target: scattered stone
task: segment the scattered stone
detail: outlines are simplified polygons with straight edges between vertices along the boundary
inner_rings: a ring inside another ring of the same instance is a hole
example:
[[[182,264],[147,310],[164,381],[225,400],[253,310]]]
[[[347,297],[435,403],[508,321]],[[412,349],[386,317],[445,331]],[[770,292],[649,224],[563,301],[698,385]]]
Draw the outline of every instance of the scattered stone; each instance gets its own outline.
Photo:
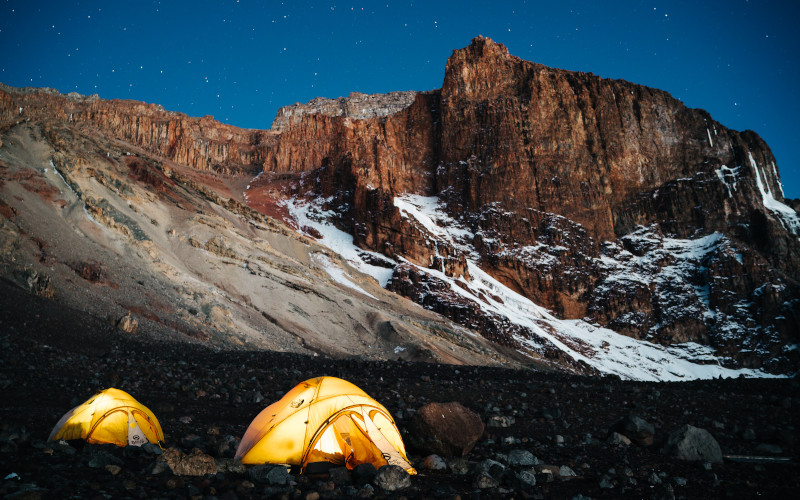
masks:
[[[742,434],[742,438],[749,441],[756,440],[757,438],[755,431],[751,428],[746,428]]]
[[[603,475],[600,480],[599,487],[603,489],[613,489],[615,486],[616,481],[612,478],[607,475]]]
[[[355,467],[352,472],[352,477],[356,484],[362,485],[371,482],[374,478],[378,472],[374,465],[370,463],[363,463]]]
[[[688,424],[674,430],[668,435],[665,446],[662,451],[667,454],[680,460],[691,461],[705,461],[713,463],[722,463],[722,452],[716,440],[707,430],[695,427]]]
[[[411,480],[409,475],[402,467],[395,465],[385,465],[379,469],[373,481],[376,486],[386,491],[391,492],[407,488],[411,486]]]
[[[105,450],[94,447],[89,448],[91,455],[91,457],[88,462],[89,467],[101,469],[105,468],[109,465],[115,465],[120,466],[124,464],[123,460]]]
[[[141,450],[149,454],[155,455],[157,456],[163,454],[163,449],[156,444],[148,442],[141,446]]]
[[[474,473],[478,475],[485,472],[492,476],[497,478],[501,477],[505,469],[505,466],[499,462],[490,459],[486,459],[476,465]]]
[[[564,437],[561,435],[555,435],[554,438],[555,443],[558,445],[563,445],[565,441]]]
[[[200,476],[217,473],[217,465],[214,458],[195,449],[191,455],[187,455],[181,451],[175,448],[168,448],[159,458],[167,463],[173,474],[180,476]]]
[[[430,470],[447,470],[447,464],[443,458],[435,454],[431,454],[425,458],[423,464],[423,468]]]
[[[113,475],[116,476],[122,469],[123,468],[118,465],[109,464],[107,465],[103,468]]]
[[[238,460],[233,459],[229,458],[220,458],[216,460],[218,473],[228,473],[240,475],[243,475],[247,473],[246,467]]]
[[[474,488],[482,489],[495,488],[499,486],[499,482],[489,474],[486,472],[479,472],[474,478],[472,484]]]
[[[118,320],[116,325],[118,329],[131,334],[136,334],[138,330],[139,325],[138,320],[134,318],[130,312],[128,312]]]
[[[577,474],[568,466],[564,465],[558,468],[558,475],[559,479],[564,480],[569,480],[572,478],[577,477]]]
[[[366,484],[361,489],[360,488],[356,494],[356,498],[370,498],[374,496],[374,489],[372,485],[368,484]]]
[[[485,426],[477,414],[457,402],[431,403],[420,408],[415,414],[410,423],[408,441],[410,445],[428,454],[437,454],[443,456],[465,456],[474,446],[483,433]]]
[[[652,424],[635,415],[627,415],[612,426],[610,432],[616,432],[629,438],[631,441],[643,446],[652,446],[655,433],[655,429]]]
[[[492,416],[488,419],[487,426],[489,427],[502,428],[506,428],[512,426],[515,422],[515,418],[512,416],[502,416],[496,415]]]
[[[288,484],[291,477],[284,466],[266,465],[262,464],[251,467],[247,470],[247,478],[256,483],[272,485],[284,485]]]
[[[507,464],[512,467],[524,467],[537,465],[539,462],[537,458],[530,452],[526,450],[516,449],[509,451]]]
[[[448,470],[452,473],[456,475],[464,475],[468,474],[469,470],[469,466],[466,460],[460,457],[458,457],[447,460],[447,464]]]
[[[610,446],[628,446],[631,444],[631,440],[626,436],[617,432],[612,432],[606,440],[605,443]]]
[[[337,485],[346,485],[352,483],[352,477],[350,471],[345,467],[336,467],[329,470],[329,478]]]
[[[516,482],[523,489],[529,489],[536,485],[536,480],[535,473],[530,470],[523,470],[515,473]]]

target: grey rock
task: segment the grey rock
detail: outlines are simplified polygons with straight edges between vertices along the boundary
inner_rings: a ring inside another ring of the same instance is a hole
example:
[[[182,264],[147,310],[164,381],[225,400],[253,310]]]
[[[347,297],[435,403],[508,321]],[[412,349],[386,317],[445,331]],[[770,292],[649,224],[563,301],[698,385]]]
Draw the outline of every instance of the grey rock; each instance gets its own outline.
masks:
[[[494,460],[486,459],[476,465],[474,472],[475,476],[485,473],[497,478],[501,477],[505,469],[504,465]]]
[[[352,477],[350,471],[345,467],[337,467],[329,470],[329,479],[337,485],[346,485],[352,483]]]
[[[606,475],[603,475],[599,484],[600,489],[610,489],[614,488],[615,484],[615,481],[611,478]]]
[[[369,463],[363,463],[355,467],[352,472],[352,477],[356,484],[362,485],[371,482],[377,474],[377,470],[373,464]]]
[[[752,441],[756,439],[757,437],[755,432],[752,428],[748,428],[743,432],[742,437],[743,439]]]
[[[104,450],[94,450],[88,463],[89,467],[102,469],[109,465],[115,465],[120,466],[124,464],[123,460]]]
[[[449,459],[447,463],[448,470],[453,474],[458,475],[464,475],[468,474],[469,470],[469,466],[467,462],[464,458],[458,457],[457,458]]]
[[[512,416],[505,416],[495,415],[488,418],[487,427],[504,428],[509,427],[515,423],[515,418]]]
[[[516,473],[516,477],[518,481],[523,488],[528,488],[532,487],[536,485],[536,480],[534,472],[530,470],[523,470]]]
[[[626,436],[617,432],[612,432],[606,440],[605,443],[610,446],[627,446],[631,445],[631,440]]]
[[[256,483],[274,485],[287,485],[291,477],[284,466],[262,465],[255,465],[247,470],[247,478]]]
[[[373,480],[373,484],[386,491],[395,491],[407,488],[411,486],[411,480],[409,475],[402,467],[395,465],[385,465],[379,469],[377,474]]]
[[[229,458],[220,458],[216,460],[218,472],[235,474],[239,475],[243,475],[247,473],[246,467],[238,460],[233,459]]]
[[[159,446],[153,443],[149,443],[142,445],[141,449],[145,452],[149,454],[157,456],[163,454],[163,449]]]
[[[538,459],[530,452],[526,450],[516,449],[509,452],[508,457],[508,465],[512,467],[524,467],[536,465],[539,463]]]
[[[680,460],[691,461],[705,461],[713,463],[722,463],[722,452],[716,440],[707,430],[695,427],[688,424],[674,430],[668,435],[666,443],[662,451],[667,454]]]
[[[635,415],[628,415],[615,423],[611,428],[609,432],[616,432],[628,437],[631,441],[644,446],[652,446],[655,433],[655,429],[652,424]]]
[[[447,465],[444,459],[438,455],[432,454],[425,458],[423,464],[423,468],[430,470],[447,470]]]
[[[499,486],[499,482],[487,472],[480,472],[474,476],[472,484],[473,488],[482,489],[495,488]]]
[[[360,489],[358,491],[355,496],[357,498],[370,498],[374,496],[374,488],[371,484],[366,484]]]
[[[565,465],[558,468],[558,475],[561,480],[568,480],[572,478],[577,477],[577,474],[568,466]]]

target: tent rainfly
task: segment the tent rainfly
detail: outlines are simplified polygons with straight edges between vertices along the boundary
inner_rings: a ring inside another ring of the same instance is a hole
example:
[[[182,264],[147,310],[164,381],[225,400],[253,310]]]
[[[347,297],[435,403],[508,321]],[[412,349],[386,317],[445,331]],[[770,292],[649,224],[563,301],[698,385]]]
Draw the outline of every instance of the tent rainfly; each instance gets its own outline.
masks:
[[[164,438],[162,429],[156,417],[150,410],[124,391],[112,388],[108,388],[97,393],[85,402],[66,413],[58,422],[49,436],[49,441],[62,439],[66,440],[81,439],[93,444],[103,444],[110,443],[119,446],[133,445],[141,446],[148,442],[160,445]]]
[[[247,464],[273,463],[299,466],[303,471],[310,463],[327,462],[343,465],[351,469],[362,463],[371,463],[377,468],[388,464],[401,466],[410,474],[416,474],[407,457],[402,439],[394,421],[387,409],[353,384],[335,377],[318,377],[298,384],[282,398],[265,409],[255,418],[246,431],[236,452],[236,458]]]

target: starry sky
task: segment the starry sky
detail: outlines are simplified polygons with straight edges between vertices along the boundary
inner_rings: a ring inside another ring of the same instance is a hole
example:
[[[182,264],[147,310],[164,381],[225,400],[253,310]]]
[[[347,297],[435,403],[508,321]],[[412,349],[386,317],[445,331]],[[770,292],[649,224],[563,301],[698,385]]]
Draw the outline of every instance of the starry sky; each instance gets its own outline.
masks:
[[[334,98],[355,91],[371,93],[399,90],[429,90],[441,87],[446,60],[454,49],[465,47],[479,33],[506,45],[513,55],[553,67],[588,72],[664,89],[690,107],[704,109],[729,129],[753,129],[767,141],[776,157],[787,197],[800,198],[800,91],[800,2],[795,0],[588,1],[364,1],[330,2],[232,0],[148,1],[0,0],[0,82],[15,86],[51,87],[61,91],[146,101],[194,116],[212,115],[221,121],[246,128],[268,128],[280,106],[307,101],[319,96]]]

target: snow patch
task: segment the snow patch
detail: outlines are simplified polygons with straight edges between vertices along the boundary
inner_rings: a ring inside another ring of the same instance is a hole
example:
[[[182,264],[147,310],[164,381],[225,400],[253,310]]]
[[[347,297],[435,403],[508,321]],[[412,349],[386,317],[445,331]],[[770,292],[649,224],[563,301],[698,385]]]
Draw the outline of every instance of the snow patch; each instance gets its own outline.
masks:
[[[715,170],[716,173],[721,182],[726,186],[728,192],[729,198],[732,197],[732,192],[737,190],[740,167],[731,168],[723,164],[719,169]]]
[[[707,129],[707,133],[710,146],[713,147],[713,141],[711,137],[711,134],[708,128]]]
[[[336,282],[346,287],[354,290],[373,299],[378,300],[377,298],[367,292],[352,280],[351,276],[345,272],[342,268],[335,264],[327,255],[321,254],[316,254],[311,258],[316,264],[323,268],[330,277]]]
[[[284,205],[299,227],[308,226],[318,231],[321,236],[317,241],[344,258],[355,268],[361,272],[371,276],[377,280],[381,287],[385,287],[392,275],[393,269],[397,263],[380,254],[363,250],[356,246],[351,235],[333,226],[327,219],[336,215],[331,211],[323,211],[320,207],[320,203],[311,203],[294,199],[286,200]],[[384,262],[390,267],[383,267],[367,263],[366,258]]]
[[[748,152],[751,165],[754,171],[757,187],[761,194],[763,205],[775,214],[783,226],[793,234],[800,235],[800,218],[793,209],[775,199],[772,194],[766,181],[767,180],[766,173],[758,166],[753,157],[752,152]],[[762,174],[764,179],[762,183]]]

